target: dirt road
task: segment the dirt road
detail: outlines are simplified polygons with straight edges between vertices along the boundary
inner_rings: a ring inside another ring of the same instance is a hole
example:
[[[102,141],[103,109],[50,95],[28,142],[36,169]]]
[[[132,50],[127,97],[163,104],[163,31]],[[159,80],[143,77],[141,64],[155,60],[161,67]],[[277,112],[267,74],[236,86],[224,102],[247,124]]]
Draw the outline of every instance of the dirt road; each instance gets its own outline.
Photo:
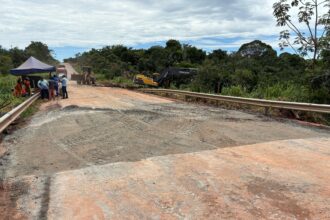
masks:
[[[71,79],[71,75],[76,74],[78,74],[78,72],[72,67],[73,66],[68,63],[62,63],[63,66],[64,64],[66,71],[67,69],[67,77],[70,81]]]
[[[260,115],[254,115],[242,112],[178,102],[166,99],[115,88],[96,88],[71,84],[69,88],[69,99],[44,103],[39,111],[25,127],[4,138],[3,146],[6,150],[0,161],[0,176],[4,182],[0,186],[0,212],[3,219],[194,219],[253,219],[257,218],[278,219],[325,219],[330,216],[330,147],[330,134],[328,130],[302,126],[287,120],[276,120]]]

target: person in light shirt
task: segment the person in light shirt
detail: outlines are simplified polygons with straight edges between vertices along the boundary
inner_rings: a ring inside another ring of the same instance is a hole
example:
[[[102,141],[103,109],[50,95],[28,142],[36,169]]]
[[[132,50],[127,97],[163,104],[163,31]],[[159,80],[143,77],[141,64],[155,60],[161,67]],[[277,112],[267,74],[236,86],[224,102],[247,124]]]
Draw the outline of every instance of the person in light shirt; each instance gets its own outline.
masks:
[[[67,89],[68,80],[64,74],[61,79],[62,89],[62,93],[63,97],[61,98],[66,99],[68,98],[68,94]]]
[[[38,81],[38,85],[37,83],[38,86],[41,91],[41,98],[43,99],[47,98],[45,99],[49,99],[49,90],[48,92],[49,86],[48,81],[42,78]]]

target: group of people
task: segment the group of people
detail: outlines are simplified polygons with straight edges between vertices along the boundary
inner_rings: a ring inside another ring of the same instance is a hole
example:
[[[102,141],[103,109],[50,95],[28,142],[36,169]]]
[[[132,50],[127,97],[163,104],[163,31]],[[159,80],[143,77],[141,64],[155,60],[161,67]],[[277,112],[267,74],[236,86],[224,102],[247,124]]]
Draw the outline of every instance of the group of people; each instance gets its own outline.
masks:
[[[68,98],[68,94],[67,90],[68,80],[64,74],[62,77],[58,77],[57,75],[53,75],[53,76],[49,78],[49,80],[42,78],[38,81],[37,85],[41,92],[41,98],[44,99],[49,99],[49,100],[53,99],[53,100],[60,95],[59,88],[60,83],[61,85],[61,90],[63,99],[67,99]],[[13,91],[13,95],[16,97],[22,97],[31,96],[31,82],[28,76],[24,78],[18,78],[17,82]]]
[[[31,94],[31,86],[30,81],[28,77],[27,77],[22,80],[21,78],[17,80],[16,87],[15,85],[14,92],[14,96],[17,97],[21,97],[30,96]]]
[[[57,75],[53,75],[53,76],[49,78],[49,80],[42,78],[38,81],[37,85],[41,92],[41,98],[43,99],[47,99],[51,100],[51,99],[55,100],[56,99],[54,98],[59,96],[59,84],[61,84],[61,88],[62,96],[63,99],[67,99],[68,98],[68,94],[67,89],[68,80],[64,74],[62,77],[58,77]]]

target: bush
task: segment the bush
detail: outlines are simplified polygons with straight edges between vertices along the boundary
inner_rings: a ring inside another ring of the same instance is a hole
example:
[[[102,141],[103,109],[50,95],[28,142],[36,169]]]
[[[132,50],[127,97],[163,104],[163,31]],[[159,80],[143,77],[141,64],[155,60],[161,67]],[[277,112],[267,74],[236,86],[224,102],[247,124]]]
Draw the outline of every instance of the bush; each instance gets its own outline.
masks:
[[[262,99],[274,100],[278,100],[298,102],[307,102],[309,99],[309,92],[308,88],[304,87],[304,86],[292,84],[287,85],[281,84],[274,84],[276,85],[265,87],[259,87],[250,93],[244,88],[240,86],[225,87],[222,92],[222,95],[236,96],[241,97],[246,97]]]
[[[222,93],[220,94],[224,95],[233,96],[244,97],[242,96],[247,97],[248,95],[248,94],[245,88],[243,88],[240,86],[230,86],[232,87],[227,87],[223,88]]]
[[[251,97],[256,98],[274,100],[292,101],[297,102],[304,102],[308,101],[308,90],[306,87],[299,85],[291,84],[287,85],[283,84],[274,84],[276,85],[265,87],[259,87],[250,94]]]
[[[10,75],[3,75],[1,76],[0,77],[0,109],[6,106],[7,106],[7,104],[12,102],[14,98],[12,94],[12,89],[14,88],[16,81],[16,77],[14,77]]]
[[[96,74],[96,81],[102,83],[103,82],[107,82],[108,81],[107,77],[103,74]]]
[[[0,75],[0,111],[4,112],[8,112],[9,111],[13,108],[17,106],[22,103],[25,99],[26,98],[20,97],[14,97],[13,95],[12,88],[13,90],[16,84],[17,78],[17,77],[10,75]]]
[[[118,77],[116,77],[111,80],[112,83],[119,84],[123,84],[127,85],[132,86],[134,85],[133,80],[120,76]]]

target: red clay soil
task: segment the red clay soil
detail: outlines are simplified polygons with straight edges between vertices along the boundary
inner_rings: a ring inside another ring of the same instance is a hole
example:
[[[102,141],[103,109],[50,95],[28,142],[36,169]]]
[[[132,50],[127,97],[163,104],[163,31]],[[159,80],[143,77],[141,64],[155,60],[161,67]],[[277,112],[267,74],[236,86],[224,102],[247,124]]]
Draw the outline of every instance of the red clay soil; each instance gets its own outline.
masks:
[[[330,139],[322,139],[296,140],[272,142],[246,146],[194,153],[151,158],[143,161],[131,163],[121,163],[87,168],[82,170],[65,172],[56,174],[53,178],[48,216],[51,220],[56,218],[65,219],[177,219],[330,219],[330,160],[329,153]]]
[[[144,102],[151,104],[170,103],[173,101],[155,96],[135,92],[119,88],[99,87],[83,86],[77,85],[72,81],[68,87],[69,99],[61,99],[60,97],[53,101],[46,102],[41,106],[41,110],[47,109],[54,107],[59,107],[64,108],[70,106],[76,106],[88,108],[99,109],[131,109],[135,107],[134,103],[138,102],[139,104]]]

